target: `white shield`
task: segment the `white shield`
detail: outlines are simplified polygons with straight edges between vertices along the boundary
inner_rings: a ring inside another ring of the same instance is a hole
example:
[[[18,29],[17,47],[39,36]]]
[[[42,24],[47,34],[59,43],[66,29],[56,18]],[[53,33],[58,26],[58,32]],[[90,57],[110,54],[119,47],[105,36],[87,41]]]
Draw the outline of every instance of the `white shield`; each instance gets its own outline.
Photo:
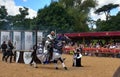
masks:
[[[24,62],[25,64],[29,64],[31,62],[32,58],[31,56],[32,52],[24,52],[23,56]]]

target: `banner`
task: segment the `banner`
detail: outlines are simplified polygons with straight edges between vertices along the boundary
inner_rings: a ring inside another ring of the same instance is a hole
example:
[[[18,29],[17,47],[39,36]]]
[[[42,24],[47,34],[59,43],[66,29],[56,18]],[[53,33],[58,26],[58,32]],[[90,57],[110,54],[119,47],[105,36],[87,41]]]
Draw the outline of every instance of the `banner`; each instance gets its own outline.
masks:
[[[33,47],[33,37],[32,32],[25,32],[25,50],[31,50]]]
[[[13,35],[13,44],[16,50],[21,50],[21,32],[14,32]]]
[[[42,42],[43,34],[42,32],[38,32],[37,34],[38,38],[37,36],[37,40],[38,44],[40,42]]]
[[[3,41],[6,41],[7,44],[9,39],[10,41],[10,32],[1,31],[1,43],[2,45]]]

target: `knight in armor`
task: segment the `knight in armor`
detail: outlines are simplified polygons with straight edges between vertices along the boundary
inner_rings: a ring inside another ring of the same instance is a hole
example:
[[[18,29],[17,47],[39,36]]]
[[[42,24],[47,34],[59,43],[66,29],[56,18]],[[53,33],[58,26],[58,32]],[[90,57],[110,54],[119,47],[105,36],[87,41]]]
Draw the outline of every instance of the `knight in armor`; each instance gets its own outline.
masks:
[[[47,34],[47,39],[45,45],[45,46],[48,51],[49,59],[48,57],[49,61],[48,59],[49,62],[52,58],[53,52],[54,43],[55,37],[56,39],[55,33],[56,32],[52,31],[51,32],[48,36]]]

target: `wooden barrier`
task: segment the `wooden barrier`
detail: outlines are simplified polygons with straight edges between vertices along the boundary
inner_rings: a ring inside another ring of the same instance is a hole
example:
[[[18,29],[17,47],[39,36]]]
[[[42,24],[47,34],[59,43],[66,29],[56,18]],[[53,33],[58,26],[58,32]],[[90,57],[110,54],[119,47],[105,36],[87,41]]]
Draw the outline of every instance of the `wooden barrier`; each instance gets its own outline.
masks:
[[[117,49],[113,48],[115,49],[103,48],[83,48],[83,53],[88,53],[92,55],[99,56],[109,57],[109,56],[113,57],[117,57],[118,54],[119,56],[120,52],[120,49]]]
[[[31,62],[32,58],[31,56],[32,52],[33,51],[20,50],[19,51],[15,51],[15,62],[18,63],[22,63],[29,64]],[[36,61],[37,63],[41,63],[39,59],[36,57]]]
[[[113,49],[101,47],[102,48],[94,48],[87,47],[83,48],[82,54],[84,55],[97,56],[110,57],[116,57],[120,56],[120,49],[113,48]],[[69,53],[72,51],[74,51],[74,48],[72,47],[67,47],[65,48],[64,49],[65,53],[71,54]]]

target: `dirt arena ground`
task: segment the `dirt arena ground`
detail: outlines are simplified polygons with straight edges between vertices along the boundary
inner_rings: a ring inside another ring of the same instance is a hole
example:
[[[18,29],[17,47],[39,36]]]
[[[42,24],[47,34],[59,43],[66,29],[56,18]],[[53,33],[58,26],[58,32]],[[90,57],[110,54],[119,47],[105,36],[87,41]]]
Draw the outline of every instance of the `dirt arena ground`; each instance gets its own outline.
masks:
[[[118,58],[112,58],[108,57],[110,58],[104,57],[97,57],[83,56],[82,59],[82,65],[85,67],[72,67],[72,55],[63,55],[63,57],[66,57],[65,63],[68,68],[68,70],[64,70],[59,62],[59,70],[57,70],[54,68],[54,64],[45,64],[47,65],[38,64],[38,68],[34,68],[29,65],[20,63],[14,63],[16,62],[10,63],[7,62],[7,63],[0,60],[0,77],[112,77],[115,71],[120,65],[120,59]],[[0,53],[0,57],[1,59],[1,55]]]

